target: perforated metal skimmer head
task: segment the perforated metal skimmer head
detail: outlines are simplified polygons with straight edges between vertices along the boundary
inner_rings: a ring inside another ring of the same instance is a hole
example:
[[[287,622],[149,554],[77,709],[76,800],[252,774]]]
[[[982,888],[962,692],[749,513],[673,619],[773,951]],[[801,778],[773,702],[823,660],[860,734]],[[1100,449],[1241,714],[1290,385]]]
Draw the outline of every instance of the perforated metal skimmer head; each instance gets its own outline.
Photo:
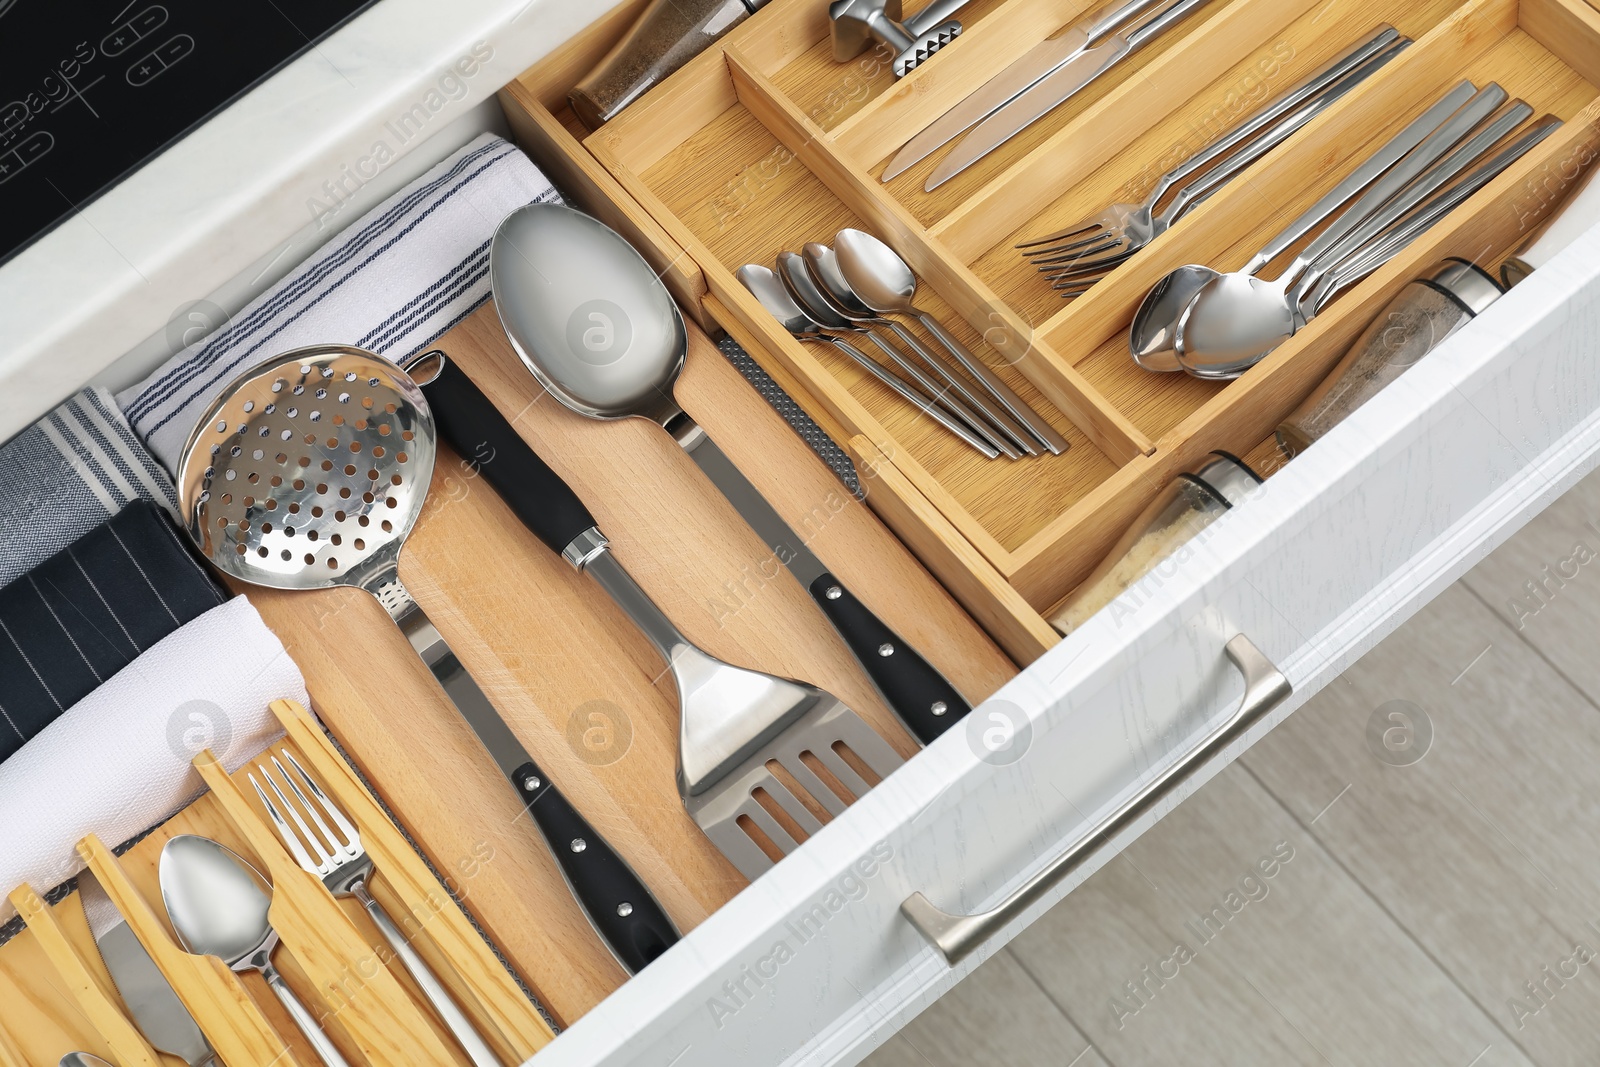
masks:
[[[258,585],[290,589],[313,589],[344,585],[365,588],[384,601],[389,586],[403,597],[394,579],[400,548],[425,499],[435,459],[435,431],[426,400],[408,374],[377,355],[353,347],[320,346],[295,350],[245,373],[220,394],[190,438],[178,474],[180,501],[190,533],[203,553],[225,573]]]

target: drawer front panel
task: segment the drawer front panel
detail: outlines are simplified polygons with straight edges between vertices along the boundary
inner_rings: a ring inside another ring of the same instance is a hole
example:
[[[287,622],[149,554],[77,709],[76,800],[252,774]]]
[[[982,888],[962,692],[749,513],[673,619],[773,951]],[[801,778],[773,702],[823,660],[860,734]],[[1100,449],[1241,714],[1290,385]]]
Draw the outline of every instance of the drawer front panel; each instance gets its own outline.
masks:
[[[1594,465],[1600,453],[1600,380],[1593,363],[1600,329],[1600,231],[1588,235],[1296,462],[1275,474],[1251,501],[1211,528],[1208,538],[1059,645],[973,715],[974,727],[945,736],[781,866],[716,914],[679,947],[600,1005],[542,1054],[544,1065],[855,1063],[1340,671]],[[994,906],[1181,753],[1240,700],[1242,685],[1221,649],[1236,632],[1248,635],[1289,677],[1295,692],[1257,727],[970,958],[953,968],[903,919],[899,903],[918,890],[941,908],[961,913]],[[1021,759],[989,752],[983,731],[1009,732]]]

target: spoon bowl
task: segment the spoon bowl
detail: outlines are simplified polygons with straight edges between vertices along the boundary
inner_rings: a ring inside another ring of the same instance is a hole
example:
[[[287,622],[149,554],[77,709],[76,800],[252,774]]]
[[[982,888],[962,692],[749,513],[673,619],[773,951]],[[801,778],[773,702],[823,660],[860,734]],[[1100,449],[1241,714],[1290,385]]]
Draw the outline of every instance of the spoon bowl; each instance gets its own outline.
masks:
[[[1191,353],[1204,353],[1206,370],[1214,374],[1236,373],[1252,365],[1294,334],[1296,326],[1295,302],[1287,299],[1283,280],[1264,281],[1252,275],[1231,272],[1213,279],[1200,288],[1178,319],[1175,343],[1178,361],[1188,367]]]
[[[831,246],[818,242],[809,242],[803,247],[802,256],[813,278],[834,303],[851,315],[863,317],[875,314],[860,298],[850,286],[839,266],[837,254]]]
[[[196,835],[177,835],[167,841],[159,857],[158,878],[163,901],[177,937],[188,952],[221,958],[234,972],[258,971],[295,1021],[303,1034],[327,1067],[350,1067],[316,1020],[285,983],[270,959],[280,940],[269,918],[272,884],[248,862],[221,843]]]
[[[1168,274],[1147,293],[1136,312],[1129,331],[1129,349],[1133,360],[1146,370],[1166,373],[1183,371],[1177,352],[1177,334],[1179,321],[1196,296],[1207,284],[1220,276],[1214,269],[1199,264],[1191,264],[1176,269]]]
[[[63,1055],[59,1061],[59,1067],[114,1067],[109,1062],[95,1055],[85,1052],[74,1051]]]
[[[247,861],[216,841],[194,835],[182,835],[171,838],[162,849],[159,864],[159,880],[162,897],[175,932],[187,951],[219,957],[234,970],[254,970],[268,960],[279,939],[268,918],[271,885]]]
[[[685,326],[674,300],[636,249],[612,229],[587,215],[556,204],[529,204],[509,214],[500,224],[491,243],[491,284],[502,327],[526,368],[565,406],[593,418],[612,419],[641,415],[664,425],[682,412],[671,393],[683,366],[688,341]]]

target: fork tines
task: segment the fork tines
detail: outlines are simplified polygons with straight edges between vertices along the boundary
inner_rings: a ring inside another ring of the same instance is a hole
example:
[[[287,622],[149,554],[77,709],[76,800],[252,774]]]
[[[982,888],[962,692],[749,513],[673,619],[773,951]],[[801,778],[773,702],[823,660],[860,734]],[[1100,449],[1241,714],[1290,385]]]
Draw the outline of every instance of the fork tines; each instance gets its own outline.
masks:
[[[265,764],[259,762],[255,768],[278,801],[271,799],[257,780],[255,772],[248,772],[247,776],[284,843],[301,867],[321,877],[364,855],[357,829],[324,793],[290,752],[284,751],[283,756],[298,774],[299,784],[275,754],[269,757],[271,765],[277,770],[276,778]],[[321,834],[314,833],[301,814],[302,807]],[[279,784],[279,779],[298,800],[299,804],[292,803]],[[300,832],[298,837],[285,819],[285,812]],[[329,819],[338,830],[338,837],[328,825]],[[315,860],[306,845],[315,852]]]

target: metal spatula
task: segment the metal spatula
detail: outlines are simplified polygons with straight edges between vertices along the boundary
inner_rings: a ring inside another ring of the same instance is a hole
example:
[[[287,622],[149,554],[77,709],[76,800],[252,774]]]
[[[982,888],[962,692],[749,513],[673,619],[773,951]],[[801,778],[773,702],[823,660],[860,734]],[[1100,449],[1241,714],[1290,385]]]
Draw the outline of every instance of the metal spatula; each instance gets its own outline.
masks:
[[[854,598],[676,401],[672,392],[685,363],[689,336],[676,304],[649,264],[623,237],[594,218],[559,205],[530,204],[510,214],[499,226],[490,253],[495,304],[510,343],[529,370],[561,405],[593,419],[642,417],[658,423],[674,437],[811,595],[904,722],[923,725],[934,736],[967,707],[957,692],[915,651]],[[685,767],[705,767],[685,784],[685,803],[703,830],[744,873],[753,877],[770,865],[770,852],[787,853],[820,824],[816,817],[794,819],[793,833],[783,827],[786,816],[805,805],[797,790],[811,794],[821,812],[835,814],[844,806],[801,756],[849,749],[872,775],[885,777],[903,762],[863,719],[834,698],[810,686],[768,688],[748,681],[729,685],[732,674],[679,671],[686,704],[680,758]],[[861,774],[834,775],[843,792],[858,798],[869,784]],[[566,531],[568,559],[586,557],[581,527]],[[771,761],[793,781],[792,785],[765,768]]]
[[[284,589],[361,588],[381,602],[510,781],[552,850],[576,899],[622,965],[636,972],[678,940],[672,922],[636,874],[550,782],[405,588],[397,574],[401,547],[425,500],[435,456],[435,433],[428,403],[412,380],[387,360],[354,347],[322,346],[294,351],[247,372],[222,392],[189,439],[178,474],[180,499],[188,531],[200,549],[221,571],[250,583]]]

